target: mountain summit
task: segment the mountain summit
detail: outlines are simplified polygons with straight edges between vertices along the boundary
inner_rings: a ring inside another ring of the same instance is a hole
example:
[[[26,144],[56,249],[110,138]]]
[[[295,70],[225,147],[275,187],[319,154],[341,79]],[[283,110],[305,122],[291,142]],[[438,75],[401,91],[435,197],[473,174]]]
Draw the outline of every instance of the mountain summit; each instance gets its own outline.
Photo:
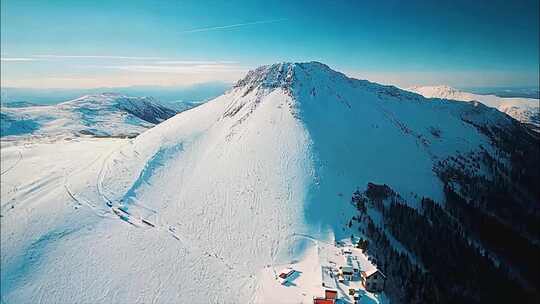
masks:
[[[291,85],[293,81],[303,81],[302,77],[306,77],[306,73],[313,72],[330,74],[335,76],[340,75],[344,78],[346,78],[346,76],[329,68],[328,66],[319,62],[295,63],[284,62],[260,67],[247,73],[247,75],[236,83],[235,88],[248,86],[248,88],[261,87],[270,89],[280,87],[284,88]]]

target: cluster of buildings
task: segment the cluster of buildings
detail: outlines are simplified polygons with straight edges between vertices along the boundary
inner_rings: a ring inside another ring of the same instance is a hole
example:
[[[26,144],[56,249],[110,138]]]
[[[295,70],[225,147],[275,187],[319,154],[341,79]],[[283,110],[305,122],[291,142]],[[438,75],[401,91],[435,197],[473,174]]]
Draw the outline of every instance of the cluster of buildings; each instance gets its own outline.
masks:
[[[351,242],[345,241],[335,243],[321,242],[308,253],[302,261],[290,264],[277,273],[273,272],[271,276],[286,288],[275,292],[271,298],[275,296],[276,302],[284,296],[294,302],[310,302],[314,304],[327,304],[348,303],[353,304],[364,303],[387,303],[384,293],[386,277],[382,271],[378,270],[365,254]],[[320,274],[317,269],[321,270]]]
[[[346,264],[339,266],[334,262],[330,262],[331,266],[322,266],[321,270],[322,276],[322,286],[324,289],[324,297],[317,297],[313,299],[313,304],[334,304],[338,298],[338,285],[341,284],[339,289],[348,288],[348,295],[354,299],[354,303],[358,303],[365,291],[375,293],[379,293],[384,290],[386,277],[381,271],[375,268],[368,270],[363,270],[357,256],[352,254],[351,248],[344,248],[341,252],[345,258]]]

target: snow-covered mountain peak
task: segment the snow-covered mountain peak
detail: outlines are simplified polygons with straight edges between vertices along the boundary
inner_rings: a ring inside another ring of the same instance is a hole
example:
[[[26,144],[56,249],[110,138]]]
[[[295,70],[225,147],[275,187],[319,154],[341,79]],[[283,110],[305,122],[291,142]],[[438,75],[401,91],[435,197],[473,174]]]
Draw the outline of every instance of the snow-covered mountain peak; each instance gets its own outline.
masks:
[[[441,92],[455,92],[459,91],[455,88],[448,85],[435,85],[431,86],[413,86],[408,89],[414,90],[417,89],[422,89],[429,90],[427,89],[435,90]]]
[[[224,118],[235,116],[240,123],[248,118],[262,102],[273,101],[277,100],[264,98],[278,90],[288,96],[286,104],[293,116],[305,121],[307,113],[314,111],[327,114],[345,111],[359,112],[369,103],[387,100],[398,100],[419,101],[424,100],[419,95],[391,86],[387,86],[371,82],[367,80],[360,80],[348,77],[344,74],[334,70],[324,64],[317,62],[307,62],[303,63],[278,63],[271,65],[263,66],[251,71],[235,85],[229,94],[235,95],[223,114]]]
[[[156,103],[153,98],[149,97],[131,97],[124,95],[116,93],[109,93],[105,92],[105,93],[85,95],[75,99],[64,102],[57,104],[60,106],[74,107],[85,106],[99,107],[106,106],[110,106],[124,103],[145,102],[152,103]]]
[[[416,92],[426,97],[431,98],[440,98],[461,100],[470,101],[474,100],[473,94],[461,91],[457,89],[447,85],[438,85],[434,86],[417,86],[411,87],[406,90]]]
[[[285,62],[269,65],[265,65],[250,71],[248,73],[244,78],[237,82],[234,88],[244,88],[250,91],[258,87],[269,89],[281,87],[282,88],[290,88],[294,85],[304,82],[308,78],[313,75],[325,75],[328,77],[336,77],[347,78],[343,74],[333,70],[326,65],[319,62],[312,62],[298,63]]]
[[[124,111],[133,115],[145,121],[152,123],[158,123],[176,114],[176,112],[159,104],[151,97],[132,97],[115,93],[103,93],[99,94],[88,95],[69,101],[57,105],[61,108],[82,111],[107,111]]]
[[[325,94],[333,94],[344,87],[351,88],[351,84],[355,81],[360,82],[359,80],[351,79],[343,74],[333,70],[324,64],[317,62],[295,63],[286,62],[263,66],[249,71],[245,77],[237,82],[230,93],[235,96],[223,114],[224,117],[231,117],[235,116],[240,122],[243,121],[255,111],[264,100],[269,101],[275,101],[275,99],[264,98],[279,90],[276,94],[283,94],[289,97],[286,104],[293,114],[301,112],[302,104],[306,101],[309,96],[313,97],[319,92],[325,91]]]
[[[291,81],[294,71],[294,63],[279,63],[277,64],[262,66],[248,72],[248,74],[242,79],[238,81],[234,87],[237,88],[245,88],[252,89],[260,86],[268,88],[272,88],[281,87],[285,85]]]

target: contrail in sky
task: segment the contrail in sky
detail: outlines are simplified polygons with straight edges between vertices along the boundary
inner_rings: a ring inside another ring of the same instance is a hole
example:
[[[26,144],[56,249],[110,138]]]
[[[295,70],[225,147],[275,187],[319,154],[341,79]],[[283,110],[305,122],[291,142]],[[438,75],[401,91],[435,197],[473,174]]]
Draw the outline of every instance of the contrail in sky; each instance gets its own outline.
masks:
[[[274,20],[270,20],[260,21],[241,23],[229,25],[219,26],[213,27],[209,27],[194,29],[181,32],[183,33],[191,33],[202,32],[220,30],[235,28],[253,25],[262,24],[267,24],[281,22],[286,20],[288,19],[276,19]]]

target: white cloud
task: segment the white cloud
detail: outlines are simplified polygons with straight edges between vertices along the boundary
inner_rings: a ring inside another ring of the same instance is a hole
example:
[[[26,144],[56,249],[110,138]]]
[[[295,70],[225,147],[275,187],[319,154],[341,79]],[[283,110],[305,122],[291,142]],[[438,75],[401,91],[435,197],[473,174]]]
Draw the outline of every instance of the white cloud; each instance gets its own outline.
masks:
[[[54,58],[61,60],[65,58],[75,58],[69,61],[69,70],[64,67],[60,70],[52,68],[36,75],[16,76],[12,70],[2,69],[1,86],[47,88],[71,88],[108,87],[139,85],[187,85],[215,81],[233,82],[242,77],[249,69],[235,61],[219,60],[187,60],[167,59],[159,57],[96,56],[66,55],[35,55],[40,57],[29,56],[27,60],[39,60],[54,64],[58,63]],[[83,60],[75,60],[78,58],[97,58],[103,60],[94,61],[90,64],[85,64]],[[136,62],[122,61],[114,61],[118,59],[129,59],[145,59]]]
[[[162,65],[214,65],[235,64],[239,63],[235,61],[219,60],[178,60],[173,58],[159,57],[133,56],[100,55],[57,55],[48,54],[44,55],[34,55],[27,57],[1,57],[1,61],[47,61],[51,59],[88,59],[121,60],[126,60],[149,61],[153,64]]]
[[[123,70],[136,72],[151,73],[164,73],[187,74],[213,73],[226,72],[244,72],[248,70],[246,68],[236,64],[228,64],[209,63],[205,64],[193,64],[171,65],[158,64],[138,65],[116,65],[104,66],[104,68]]]
[[[165,61],[159,61],[155,62],[155,64],[164,65],[198,65],[205,64],[203,65],[222,64],[236,64],[239,62],[233,61],[214,61],[194,60],[169,60]]]
[[[36,58],[59,59],[112,59],[133,60],[163,60],[168,58],[160,57],[155,57],[133,56],[127,56],[105,55],[52,55],[46,54],[48,55],[37,55],[31,56]]]
[[[114,73],[97,74],[89,76],[79,75],[52,75],[48,77],[17,79],[7,79],[2,76],[1,83],[1,87],[40,88],[88,88],[111,87],[144,86],[150,85],[163,86],[182,86],[208,82],[220,81],[233,83],[245,74],[241,72],[198,73],[187,74],[147,73],[137,73],[133,71],[123,70],[119,70]]]
[[[34,61],[38,59],[33,58],[14,57],[1,57],[0,60],[2,62],[21,62]]]

